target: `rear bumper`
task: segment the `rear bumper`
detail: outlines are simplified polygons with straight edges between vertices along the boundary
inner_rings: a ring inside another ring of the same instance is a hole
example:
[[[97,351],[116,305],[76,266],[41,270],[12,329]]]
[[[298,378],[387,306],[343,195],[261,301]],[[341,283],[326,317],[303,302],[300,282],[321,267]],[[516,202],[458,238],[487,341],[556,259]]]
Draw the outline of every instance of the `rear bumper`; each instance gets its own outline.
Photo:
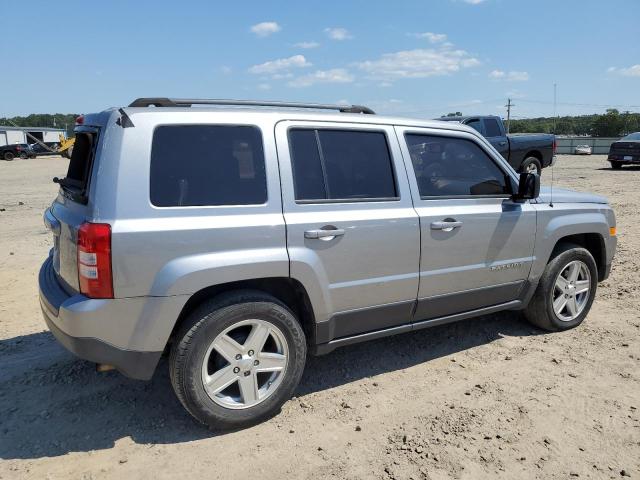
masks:
[[[614,162],[630,164],[640,164],[640,155],[609,154],[607,160],[610,162]],[[626,160],[625,157],[629,157]]]
[[[116,346],[102,337],[112,335],[108,330],[118,329],[123,320],[135,323],[136,317],[123,318],[127,305],[127,300],[102,300],[90,299],[82,295],[68,295],[55,279],[51,256],[42,265],[39,276],[39,290],[41,307],[45,321],[50,331],[65,348],[80,358],[93,362],[112,365],[126,376],[136,379],[147,380],[151,378],[163,351],[144,351]],[[131,313],[135,313],[135,309],[131,307]]]

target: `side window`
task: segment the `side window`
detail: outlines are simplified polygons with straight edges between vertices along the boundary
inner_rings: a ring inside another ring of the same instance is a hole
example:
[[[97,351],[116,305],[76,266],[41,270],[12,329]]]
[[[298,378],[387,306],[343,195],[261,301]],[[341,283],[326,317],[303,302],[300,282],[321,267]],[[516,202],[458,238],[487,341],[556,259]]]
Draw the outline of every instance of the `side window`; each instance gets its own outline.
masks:
[[[195,125],[158,126],[154,132],[151,153],[150,180],[150,198],[153,205],[161,207],[186,206],[246,205],[264,204],[267,199],[265,164],[261,131],[257,128],[249,126]]]
[[[372,200],[397,198],[396,183],[385,133],[379,132],[340,130],[291,129],[289,135],[296,200],[306,201],[319,200],[348,200],[367,199]]]
[[[479,119],[472,119],[468,121],[464,124],[474,129],[480,133],[484,135],[484,133],[482,125],[482,121]]]
[[[485,118],[484,121],[486,133],[486,137],[499,137],[503,135],[502,130],[501,130],[497,120],[493,118]]]
[[[451,137],[416,134],[406,134],[405,137],[411,157],[421,197],[480,196],[495,196],[511,194],[511,183],[506,175],[498,165],[474,142],[466,139]]]

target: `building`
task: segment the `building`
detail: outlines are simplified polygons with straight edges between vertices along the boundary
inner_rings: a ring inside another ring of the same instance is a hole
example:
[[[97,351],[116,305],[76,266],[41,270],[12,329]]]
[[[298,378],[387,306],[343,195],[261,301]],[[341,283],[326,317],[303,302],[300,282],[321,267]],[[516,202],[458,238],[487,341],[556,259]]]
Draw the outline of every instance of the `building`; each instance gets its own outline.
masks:
[[[66,137],[66,132],[64,129],[43,127],[22,127],[4,126],[0,125],[0,146],[4,145],[20,143],[20,144],[27,143],[29,144],[36,143],[36,139],[49,145],[60,142],[59,138],[60,134]]]

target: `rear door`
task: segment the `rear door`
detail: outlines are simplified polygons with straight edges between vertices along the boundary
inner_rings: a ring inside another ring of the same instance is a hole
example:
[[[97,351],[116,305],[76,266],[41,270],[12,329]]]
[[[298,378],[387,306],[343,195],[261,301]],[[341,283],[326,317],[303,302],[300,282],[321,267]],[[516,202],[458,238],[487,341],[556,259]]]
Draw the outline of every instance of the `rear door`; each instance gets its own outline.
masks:
[[[281,171],[283,204],[292,277],[300,280],[305,284],[317,283],[324,297],[322,311],[316,311],[319,343],[342,337],[408,324],[417,297],[420,236],[418,218],[412,204],[406,173],[393,126],[343,123],[285,121],[276,125],[276,137]]]
[[[498,120],[497,118],[483,118],[485,132],[484,136],[503,157],[508,160],[509,158],[509,145],[508,138],[504,132],[504,128]]]
[[[421,243],[420,282],[415,321],[432,319],[510,302],[518,298],[531,268],[536,230],[536,212],[529,203],[516,203],[510,198],[516,182],[503,159],[495,158],[479,137],[465,132],[453,132],[436,129],[398,127],[397,131],[407,163],[410,184],[421,223]]]
[[[79,291],[77,259],[77,230],[86,219],[89,211],[89,196],[90,182],[100,135],[99,127],[83,126],[76,127],[75,142],[66,177],[60,181],[60,190],[57,198],[45,213],[44,218],[45,224],[52,232],[54,237],[53,264],[57,278],[68,293],[73,294]]]

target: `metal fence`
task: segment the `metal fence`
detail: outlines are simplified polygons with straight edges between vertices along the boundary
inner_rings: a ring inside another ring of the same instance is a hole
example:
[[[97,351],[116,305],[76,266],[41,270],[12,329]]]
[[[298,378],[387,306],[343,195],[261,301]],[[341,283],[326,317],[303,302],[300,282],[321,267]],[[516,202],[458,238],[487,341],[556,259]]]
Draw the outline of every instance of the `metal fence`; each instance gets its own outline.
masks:
[[[620,138],[598,137],[556,137],[557,147],[557,154],[573,154],[576,146],[581,145],[587,145],[591,147],[593,154],[609,154],[609,149],[611,144]]]

